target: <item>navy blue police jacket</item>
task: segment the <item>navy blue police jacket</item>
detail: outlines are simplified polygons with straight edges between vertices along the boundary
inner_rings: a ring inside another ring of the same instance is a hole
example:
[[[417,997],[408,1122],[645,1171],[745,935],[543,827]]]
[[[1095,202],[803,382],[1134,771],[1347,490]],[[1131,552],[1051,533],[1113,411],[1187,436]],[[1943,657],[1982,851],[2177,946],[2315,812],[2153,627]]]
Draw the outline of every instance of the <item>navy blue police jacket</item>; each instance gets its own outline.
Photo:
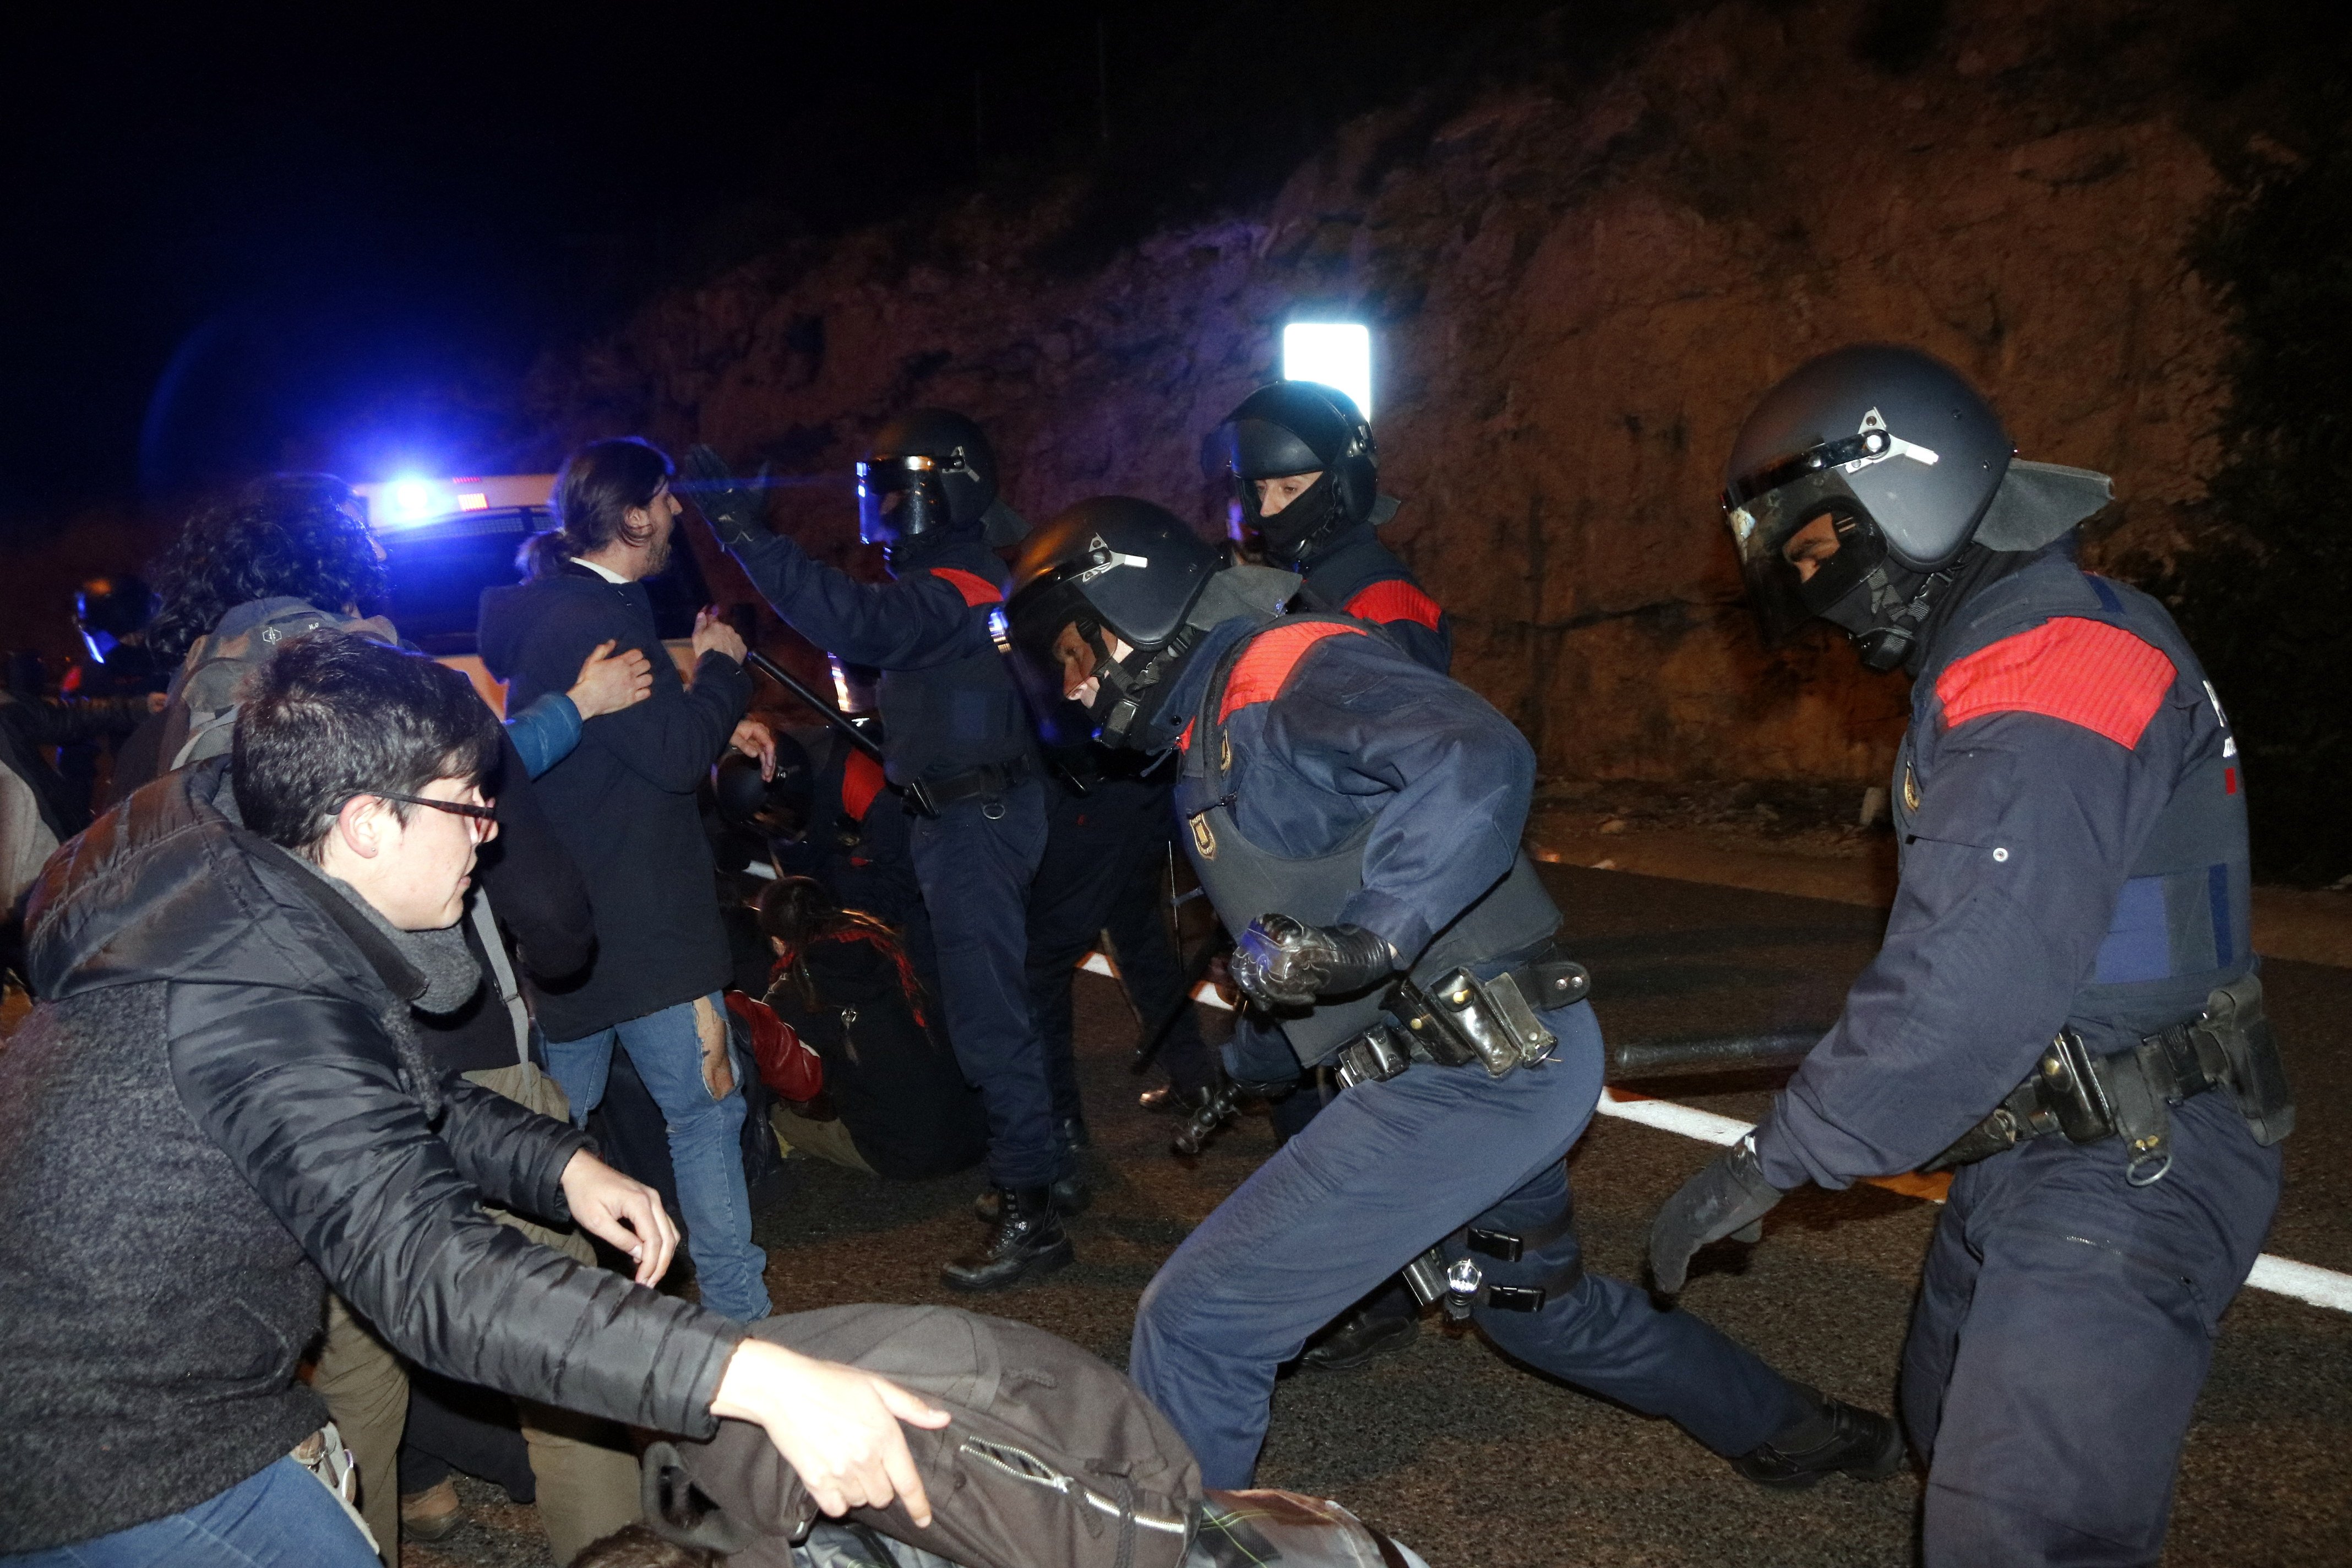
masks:
[[[1304,646],[1274,646],[1283,626],[1242,616],[1221,623],[1205,637],[1171,688],[1161,712],[1170,717],[1193,712],[1223,655],[1240,638],[1273,626],[1236,667],[1223,700],[1233,760],[1226,784],[1238,828],[1258,846],[1288,858],[1318,857],[1335,848],[1368,818],[1377,818],[1364,849],[1363,883],[1337,918],[1372,931],[1409,960],[1513,868],[1536,775],[1534,753],[1515,725],[1475,693],[1412,658],[1380,633],[1326,623],[1302,623],[1286,629]],[[1202,777],[1188,770],[1175,787],[1180,818],[1214,805]]]
[[[1409,567],[1380,541],[1373,524],[1364,521],[1302,565],[1303,580],[1294,608],[1349,616],[1379,626],[1411,658],[1443,676],[1450,671],[1452,622],[1441,606],[1422,588]]]
[[[1849,993],[1842,1018],[1802,1064],[1754,1135],[1763,1174],[1777,1186],[1844,1186],[1856,1178],[1910,1171],[1948,1147],[2026,1078],[2062,1026],[2074,1026],[2095,1053],[2114,1052],[2197,1014],[2210,991],[2249,972],[2249,868],[2242,771],[2225,713],[2194,654],[2160,604],[2137,590],[2082,572],[2062,541],[1965,603],[1930,645],[1914,686],[1912,722],[1897,758],[1892,791],[1901,858],[1898,890],[1882,950]]]
[[[1030,756],[1033,743],[1025,709],[992,632],[1010,574],[978,538],[942,542],[891,583],[867,584],[812,558],[791,538],[763,531],[726,542],[727,547],[778,615],[806,639],[845,661],[881,669],[877,701],[887,738],[888,778],[896,784],[944,779],[983,765],[1011,763]]]

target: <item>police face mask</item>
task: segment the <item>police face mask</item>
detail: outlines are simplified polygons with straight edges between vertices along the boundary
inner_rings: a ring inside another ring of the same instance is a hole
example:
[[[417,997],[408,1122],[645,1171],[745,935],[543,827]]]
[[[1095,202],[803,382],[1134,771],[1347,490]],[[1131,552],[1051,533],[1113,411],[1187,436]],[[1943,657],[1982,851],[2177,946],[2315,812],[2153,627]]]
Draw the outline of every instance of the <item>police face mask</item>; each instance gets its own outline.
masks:
[[[1256,481],[1240,480],[1244,515],[1258,530],[1269,559],[1286,565],[1298,563],[1335,522],[1339,503],[1334,474],[1327,469],[1319,474],[1312,484],[1275,514],[1260,512]]]

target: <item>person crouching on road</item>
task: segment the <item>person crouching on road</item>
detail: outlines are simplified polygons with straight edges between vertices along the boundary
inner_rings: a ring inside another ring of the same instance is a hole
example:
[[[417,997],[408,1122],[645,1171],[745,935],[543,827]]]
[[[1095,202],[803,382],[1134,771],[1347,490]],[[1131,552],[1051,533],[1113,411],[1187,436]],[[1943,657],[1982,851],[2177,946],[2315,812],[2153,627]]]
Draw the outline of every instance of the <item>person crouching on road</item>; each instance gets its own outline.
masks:
[[[169,1562],[176,1568],[369,1568],[376,1561],[355,1515],[294,1457],[320,1451],[321,1404],[296,1375],[331,1286],[404,1354],[453,1377],[642,1426],[709,1435],[722,1415],[758,1421],[831,1506],[919,1493],[898,1421],[937,1426],[947,1417],[880,1379],[745,1341],[740,1324],[646,1288],[668,1267],[677,1233],[648,1189],[604,1166],[578,1131],[425,1064],[407,1009],[460,1006],[479,984],[453,926],[490,815],[477,782],[498,745],[497,725],[461,674],[361,637],[324,630],[289,643],[246,692],[231,752],[149,784],[53,857],[28,905],[28,956],[42,999],[0,1057],[0,1461],[11,1481],[0,1550],[9,1568],[104,1568]],[[485,1201],[584,1226],[635,1258],[635,1281],[582,1265],[485,1215]]]
[[[1507,1354],[1636,1410],[1670,1417],[1753,1480],[1801,1486],[1837,1470],[1877,1479],[1900,1467],[1903,1448],[1891,1421],[1803,1389],[1696,1317],[1654,1310],[1636,1287],[1585,1271],[1571,1223],[1564,1159],[1600,1097],[1603,1049],[1578,968],[1551,944],[1559,915],[1518,847],[1534,777],[1533,753],[1507,720],[1466,689],[1419,664],[1360,619],[1277,616],[1297,578],[1266,567],[1232,566],[1171,513],[1142,500],[1104,497],[1072,508],[1034,534],[1017,560],[1011,609],[1015,646],[1094,714],[1106,743],[1180,752],[1177,806],[1202,883],[1237,942],[1233,976],[1255,1005],[1278,1016],[1293,1053],[1285,1070],[1338,1058],[1347,1089],[1194,1229],[1145,1290],[1133,1336],[1130,1373],[1192,1445],[1210,1487],[1249,1486],[1277,1366],[1344,1308],[1433,1247],[1443,1247],[1448,1292]],[[1456,990],[1478,993],[1470,1027],[1408,1028]],[[1475,1031],[1492,1054],[1462,1046]]]
[[[730,1057],[721,994],[730,973],[730,954],[696,793],[730,744],[772,766],[772,739],[760,721],[742,718],[751,692],[740,637],[711,613],[697,619],[695,679],[689,688],[661,645],[644,580],[667,564],[680,505],[671,493],[669,458],[642,440],[610,440],[586,446],[565,461],[554,488],[559,528],[527,545],[533,576],[523,585],[484,594],[478,642],[490,672],[509,683],[509,704],[519,708],[571,685],[584,656],[607,642],[646,656],[655,682],[647,700],[584,723],[577,747],[534,781],[551,824],[587,881],[598,946],[583,982],[541,994],[548,1067],[582,1126],[604,1098],[613,1049],[623,1048],[661,1110],[701,1303],[746,1322],[769,1313],[764,1253],[755,1246],[740,1140],[748,1108]]]

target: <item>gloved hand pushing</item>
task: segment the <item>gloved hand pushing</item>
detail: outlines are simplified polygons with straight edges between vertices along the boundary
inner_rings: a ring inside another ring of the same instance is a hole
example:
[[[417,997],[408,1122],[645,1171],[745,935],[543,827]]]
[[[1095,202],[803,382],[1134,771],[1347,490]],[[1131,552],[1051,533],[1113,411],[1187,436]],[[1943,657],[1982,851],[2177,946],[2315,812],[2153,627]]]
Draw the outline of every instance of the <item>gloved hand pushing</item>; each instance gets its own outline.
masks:
[[[683,487],[701,510],[723,542],[730,545],[755,536],[765,529],[763,499],[768,470],[764,464],[751,485],[737,480],[722,458],[708,445],[697,444],[688,449],[682,465],[687,484]]]
[[[1649,1234],[1649,1253],[1653,1273],[1661,1292],[1677,1294],[1685,1285],[1690,1259],[1699,1248],[1728,1237],[1751,1245],[1762,1238],[1761,1218],[1784,1194],[1762,1177],[1751,1134],[1722,1153],[1688,1181],[1654,1215]]]
[[[1247,997],[1264,1006],[1291,1008],[1309,1006],[1320,996],[1360,992],[1395,971],[1395,956],[1384,940],[1358,925],[1311,926],[1281,913],[1267,913],[1254,921],[1239,938],[1228,969],[1235,984]]]

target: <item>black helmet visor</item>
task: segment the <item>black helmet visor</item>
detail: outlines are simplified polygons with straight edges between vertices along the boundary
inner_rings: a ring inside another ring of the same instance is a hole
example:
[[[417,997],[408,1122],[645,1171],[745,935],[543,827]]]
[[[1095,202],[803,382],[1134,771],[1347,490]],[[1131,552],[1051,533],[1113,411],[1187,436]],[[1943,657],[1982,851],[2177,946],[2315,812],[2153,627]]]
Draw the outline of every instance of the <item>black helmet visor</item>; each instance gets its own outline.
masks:
[[[940,478],[941,461],[927,456],[912,455],[904,457],[877,457],[856,463],[860,541],[868,544],[890,544],[948,527],[952,518]]]
[[[1726,491],[1725,509],[1748,590],[1768,647],[1778,647],[1809,621],[1828,610],[1882,563],[1887,552],[1882,533],[1835,468],[1803,471],[1794,481],[1737,502],[1738,486]]]

